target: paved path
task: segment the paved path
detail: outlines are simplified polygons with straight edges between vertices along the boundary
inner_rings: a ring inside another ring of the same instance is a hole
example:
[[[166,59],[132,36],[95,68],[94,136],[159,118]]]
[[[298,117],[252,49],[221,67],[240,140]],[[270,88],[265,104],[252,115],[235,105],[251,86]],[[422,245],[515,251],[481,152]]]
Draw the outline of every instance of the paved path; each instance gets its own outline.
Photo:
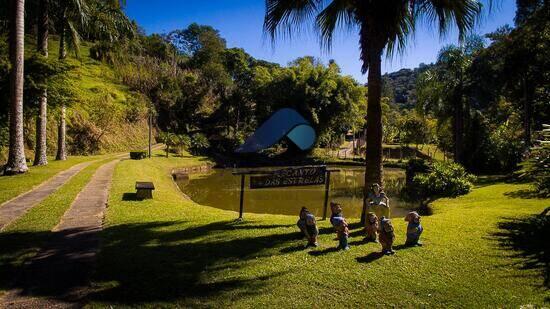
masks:
[[[99,232],[101,231],[114,169],[120,158],[100,166],[89,182],[78,195],[59,223],[54,229],[54,234],[51,241],[45,245],[39,253],[27,262],[21,275],[16,282],[16,289],[9,292],[2,301],[3,306],[11,308],[62,308],[81,307],[83,300],[89,292],[89,278],[94,266],[96,256],[99,246]]]
[[[90,165],[94,161],[90,161],[74,165],[70,168],[59,173],[30,191],[0,205],[0,231],[19,218],[32,208],[36,206],[52,193],[54,192],[84,168]]]

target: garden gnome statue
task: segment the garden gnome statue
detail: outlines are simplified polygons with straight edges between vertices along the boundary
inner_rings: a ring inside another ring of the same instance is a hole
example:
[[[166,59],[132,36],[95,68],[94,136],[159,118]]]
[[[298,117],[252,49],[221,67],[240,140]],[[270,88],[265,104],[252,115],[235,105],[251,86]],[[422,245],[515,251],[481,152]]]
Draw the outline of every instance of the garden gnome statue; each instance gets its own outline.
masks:
[[[343,216],[337,216],[332,218],[332,222],[336,232],[339,242],[338,249],[345,250],[349,250],[348,240],[349,234],[348,224]]]
[[[395,253],[392,248],[395,237],[394,230],[391,220],[384,217],[380,217],[379,237],[379,241],[382,246],[382,253],[387,254],[385,255],[390,255]]]
[[[317,239],[319,232],[316,221],[315,216],[310,212],[306,209],[306,228],[308,240],[308,245],[307,243],[308,248],[310,246],[317,247],[318,245]]]
[[[367,219],[365,223],[365,229],[366,235],[365,240],[368,242],[378,242],[377,238],[378,234],[379,223],[378,222],[378,218],[373,212],[369,212],[367,215]]]
[[[410,246],[421,246],[421,243],[419,241],[420,236],[423,232],[423,228],[420,222],[421,216],[415,211],[410,211],[405,218],[405,221],[408,222],[407,231],[407,237],[405,245]]]

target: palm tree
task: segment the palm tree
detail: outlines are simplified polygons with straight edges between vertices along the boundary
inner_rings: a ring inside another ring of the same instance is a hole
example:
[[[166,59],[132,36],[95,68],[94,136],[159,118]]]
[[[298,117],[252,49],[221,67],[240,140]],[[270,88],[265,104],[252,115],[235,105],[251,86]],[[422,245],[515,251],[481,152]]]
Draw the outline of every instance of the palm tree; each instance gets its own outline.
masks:
[[[120,39],[124,36],[129,36],[133,35],[133,26],[122,10],[125,1],[113,0],[56,0],[60,14],[59,21],[59,34],[60,38],[59,53],[59,59],[64,60],[67,56],[67,48],[74,50],[76,57],[79,58],[79,49],[81,33],[86,33],[89,38],[97,38],[113,42]],[[65,139],[66,135],[66,105],[61,106],[61,112],[58,129],[58,147],[56,160],[66,160],[66,143]]]
[[[9,175],[28,172],[24,150],[23,121],[23,97],[24,75],[24,12],[25,0],[11,0],[10,17],[10,60],[11,64],[10,81],[10,108],[9,119],[10,125],[9,132],[9,152],[8,161],[4,169],[4,174]]]
[[[44,89],[39,98],[39,114],[36,121],[36,141],[34,165],[36,166],[41,165],[47,165],[47,145],[46,141],[47,137],[47,89]],[[49,0],[40,0],[39,7],[39,11],[37,25],[38,25],[37,42],[37,51],[46,58],[48,57],[49,18]]]
[[[473,35],[468,37],[462,46],[449,45],[440,50],[437,61],[436,66],[421,74],[417,86],[417,91],[419,102],[423,107],[424,110],[432,110],[443,120],[452,118],[453,147],[454,161],[463,164],[464,162],[463,150],[464,146],[464,135],[465,119],[469,119],[469,106],[467,98],[465,98],[465,89],[467,82],[467,71],[470,67],[476,54],[483,48],[484,43],[481,37]]]
[[[89,17],[89,11],[87,3],[85,0],[56,0],[56,9],[60,15],[58,17],[58,30],[60,42],[59,45],[59,59],[62,60],[66,59],[67,55],[67,49],[69,48],[73,50],[77,58],[79,57],[80,38],[79,29],[82,29],[87,24]]]
[[[368,72],[368,88],[366,168],[365,183],[365,197],[361,222],[364,222],[366,211],[366,193],[371,184],[376,183],[383,184],[382,161],[382,114],[380,101],[382,88],[381,65],[383,53],[390,56],[405,49],[407,41],[415,31],[417,21],[422,20],[437,24],[440,33],[444,35],[452,24],[456,24],[461,40],[473,26],[481,10],[481,3],[477,0],[340,0],[266,0],[266,13],[264,21],[264,31],[268,33],[273,40],[279,35],[290,36],[293,30],[304,22],[315,19],[315,27],[319,32],[323,47],[329,49],[337,26],[350,30],[358,31],[363,74]]]
[[[85,31],[87,39],[93,41],[97,40],[106,41],[111,43],[119,41],[128,37],[134,37],[134,25],[124,12],[123,9],[126,1],[116,0],[112,0],[92,1],[88,0],[89,14],[89,19]]]
[[[84,0],[58,0],[57,3],[58,12],[60,13],[59,20],[59,37],[60,41],[59,46],[59,59],[62,60],[66,59],[67,55],[67,47],[72,48],[75,52],[77,58],[79,58],[80,35],[78,32],[78,26],[82,27],[86,24],[88,17],[87,7]],[[67,156],[66,151],[66,107],[63,103],[61,110],[58,126],[58,138],[56,160],[66,160]]]

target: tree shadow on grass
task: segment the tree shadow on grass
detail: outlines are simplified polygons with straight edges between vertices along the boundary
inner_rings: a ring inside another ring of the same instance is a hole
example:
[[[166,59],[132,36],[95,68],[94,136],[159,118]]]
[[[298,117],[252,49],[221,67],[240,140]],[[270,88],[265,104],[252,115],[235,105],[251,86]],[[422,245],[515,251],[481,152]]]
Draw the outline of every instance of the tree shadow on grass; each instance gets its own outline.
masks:
[[[284,228],[291,225],[259,225],[252,223],[235,223],[231,221],[222,221],[180,229],[181,221],[126,224],[108,227],[103,230],[74,230],[51,233],[0,233],[2,249],[0,256],[0,287],[5,290],[16,289],[21,296],[30,295],[79,304],[85,299],[133,306],[151,302],[191,301],[202,304],[216,301],[208,298],[225,293],[230,293],[233,300],[259,293],[266,281],[283,273],[276,272],[250,278],[244,273],[243,278],[232,276],[231,280],[224,278],[228,269],[240,274],[238,270],[248,266],[257,258],[272,255],[273,251],[269,249],[297,239],[298,233],[265,233],[270,229]],[[102,244],[96,270],[93,276],[94,287],[90,288],[88,284],[96,257],[93,253],[100,235]],[[29,250],[30,244],[36,244],[30,263],[18,263]],[[230,230],[257,230],[260,236],[249,236],[248,232],[231,235]],[[41,244],[45,248],[35,255]]]
[[[542,199],[536,190],[528,189],[524,189],[520,190],[503,193],[505,194],[503,195],[514,198],[529,199]]]
[[[62,302],[67,306],[80,306],[88,288],[88,283],[93,267],[99,242],[99,228],[86,228],[70,229],[54,232],[13,232],[0,234],[0,244],[3,250],[0,256],[0,271],[2,275],[1,288],[14,291],[8,294],[5,300],[9,306],[10,302],[16,301],[17,305],[23,307],[50,306],[37,303],[28,297],[44,297]]]
[[[367,255],[363,257],[360,257],[356,258],[357,262],[362,263],[370,263],[375,261],[383,257],[384,257],[384,253],[380,252],[372,252]]]
[[[504,175],[481,175],[483,176],[478,176],[475,181],[474,184],[476,188],[481,188],[511,180],[510,176]]]
[[[265,281],[281,274],[275,273],[252,279],[240,279],[222,280],[205,280],[217,275],[224,277],[223,272],[229,269],[237,272],[257,258],[272,255],[270,249],[297,238],[298,233],[272,234],[250,237],[235,236],[232,240],[226,232],[230,230],[275,229],[286,225],[261,226],[253,224],[235,223],[231,221],[221,221],[204,225],[182,229],[173,229],[174,222],[162,222],[120,225],[107,228],[103,233],[103,244],[97,272],[94,281],[108,285],[91,294],[90,299],[96,301],[132,305],[150,302],[188,300],[202,304],[216,301],[211,298],[229,291],[233,300],[258,293]]]
[[[349,242],[349,245],[352,246],[356,246],[365,245],[373,241],[368,240],[363,237],[358,240],[356,240]]]
[[[36,253],[41,244],[51,237],[52,233],[50,232],[28,232],[4,232],[0,233],[0,290],[6,290],[12,287],[14,283],[14,279],[22,267],[25,257]]]
[[[311,256],[322,256],[330,253],[334,253],[342,250],[336,247],[330,247],[321,250],[317,250],[308,252]]]
[[[512,253],[511,257],[519,260],[510,263],[521,270],[536,270],[543,278],[542,288],[550,289],[550,244],[548,238],[550,234],[550,217],[547,212],[550,210],[548,207],[542,214],[520,218],[503,218],[506,220],[498,223],[499,230],[492,235],[502,249]]]

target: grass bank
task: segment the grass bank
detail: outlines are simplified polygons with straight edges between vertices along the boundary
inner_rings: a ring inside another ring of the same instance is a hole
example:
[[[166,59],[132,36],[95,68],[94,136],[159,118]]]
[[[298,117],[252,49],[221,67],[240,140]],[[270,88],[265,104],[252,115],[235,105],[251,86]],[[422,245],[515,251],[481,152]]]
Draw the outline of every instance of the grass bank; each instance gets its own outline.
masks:
[[[169,306],[234,307],[315,307],[344,306],[361,307],[382,305],[404,307],[418,306],[457,307],[516,307],[529,304],[542,305],[550,301],[550,293],[543,280],[549,269],[539,262],[529,264],[532,256],[510,237],[516,233],[507,223],[519,220],[540,212],[549,204],[548,200],[523,198],[527,185],[498,183],[475,188],[471,194],[455,199],[443,199],[434,203],[434,214],[423,218],[425,247],[404,248],[406,224],[401,218],[395,218],[397,255],[388,257],[380,256],[380,245],[363,243],[360,231],[355,225],[350,241],[352,250],[344,252],[334,250],[337,244],[328,222],[320,222],[320,248],[305,250],[296,229],[294,217],[267,215],[245,214],[245,222],[235,223],[236,213],[198,205],[183,198],[168,174],[170,168],[201,163],[201,158],[165,158],[158,156],[150,160],[120,162],[116,169],[110,198],[98,268],[93,281],[95,292],[91,297],[90,307],[114,305],[153,307]],[[137,180],[153,180],[156,187],[154,200],[132,201],[129,197]]]

